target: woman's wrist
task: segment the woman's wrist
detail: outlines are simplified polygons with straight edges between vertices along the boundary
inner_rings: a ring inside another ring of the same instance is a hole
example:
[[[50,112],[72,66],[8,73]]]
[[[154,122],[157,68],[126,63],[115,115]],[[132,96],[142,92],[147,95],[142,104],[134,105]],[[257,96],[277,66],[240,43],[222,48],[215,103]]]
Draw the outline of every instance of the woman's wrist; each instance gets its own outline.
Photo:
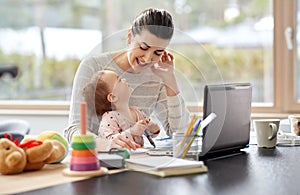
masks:
[[[167,96],[174,96],[178,95],[180,91],[179,90],[175,76],[174,74],[173,76],[171,76],[163,80],[164,86],[165,84]]]

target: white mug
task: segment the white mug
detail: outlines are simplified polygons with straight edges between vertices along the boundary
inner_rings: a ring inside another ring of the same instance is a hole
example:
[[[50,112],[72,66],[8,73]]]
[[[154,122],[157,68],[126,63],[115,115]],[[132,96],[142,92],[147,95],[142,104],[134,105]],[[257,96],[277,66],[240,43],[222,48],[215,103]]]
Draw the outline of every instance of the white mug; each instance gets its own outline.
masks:
[[[255,120],[253,121],[254,125],[254,128],[256,132],[257,140],[257,146],[261,148],[273,148],[276,146],[277,140],[277,133],[279,128],[280,120],[281,119],[258,119],[260,120]]]

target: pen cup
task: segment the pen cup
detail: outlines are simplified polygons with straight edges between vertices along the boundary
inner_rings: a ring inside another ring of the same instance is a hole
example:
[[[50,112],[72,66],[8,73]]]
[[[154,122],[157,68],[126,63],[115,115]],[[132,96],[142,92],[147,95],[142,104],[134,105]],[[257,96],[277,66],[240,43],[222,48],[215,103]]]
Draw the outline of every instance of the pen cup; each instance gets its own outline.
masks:
[[[183,133],[173,133],[173,157],[180,158],[190,159],[194,160],[198,160],[198,158],[202,148],[202,138],[201,136],[193,135],[186,135]]]

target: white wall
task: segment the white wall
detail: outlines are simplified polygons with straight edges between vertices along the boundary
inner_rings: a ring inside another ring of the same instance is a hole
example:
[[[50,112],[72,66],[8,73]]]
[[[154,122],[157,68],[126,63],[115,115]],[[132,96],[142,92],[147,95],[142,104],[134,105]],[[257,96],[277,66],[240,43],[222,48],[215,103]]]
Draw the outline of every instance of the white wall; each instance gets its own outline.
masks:
[[[68,116],[67,112],[63,114],[62,113],[56,114],[49,114],[36,112],[34,113],[14,112],[16,113],[0,113],[0,121],[14,119],[21,119],[27,121],[30,125],[31,129],[30,134],[32,135],[36,135],[42,132],[47,130],[56,131],[62,135],[63,135],[63,130],[66,126],[67,128],[68,120]]]

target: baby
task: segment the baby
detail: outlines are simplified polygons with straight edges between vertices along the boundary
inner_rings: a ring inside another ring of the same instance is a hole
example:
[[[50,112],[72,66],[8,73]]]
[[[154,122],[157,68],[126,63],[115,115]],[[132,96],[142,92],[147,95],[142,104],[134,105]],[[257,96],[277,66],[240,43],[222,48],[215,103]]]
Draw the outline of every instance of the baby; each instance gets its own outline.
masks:
[[[145,113],[140,110],[136,107],[130,107],[129,102],[130,96],[133,90],[129,86],[125,79],[121,79],[115,72],[108,70],[104,70],[96,73],[91,83],[86,86],[83,93],[86,100],[88,104],[94,102],[95,111],[97,115],[101,120],[98,132],[98,135],[106,138],[111,140],[117,135],[121,134],[126,138],[131,140],[140,145],[141,148],[144,145],[143,134],[145,134],[145,130],[149,131],[151,136],[155,137],[159,134],[160,130],[159,126],[148,118]]]

